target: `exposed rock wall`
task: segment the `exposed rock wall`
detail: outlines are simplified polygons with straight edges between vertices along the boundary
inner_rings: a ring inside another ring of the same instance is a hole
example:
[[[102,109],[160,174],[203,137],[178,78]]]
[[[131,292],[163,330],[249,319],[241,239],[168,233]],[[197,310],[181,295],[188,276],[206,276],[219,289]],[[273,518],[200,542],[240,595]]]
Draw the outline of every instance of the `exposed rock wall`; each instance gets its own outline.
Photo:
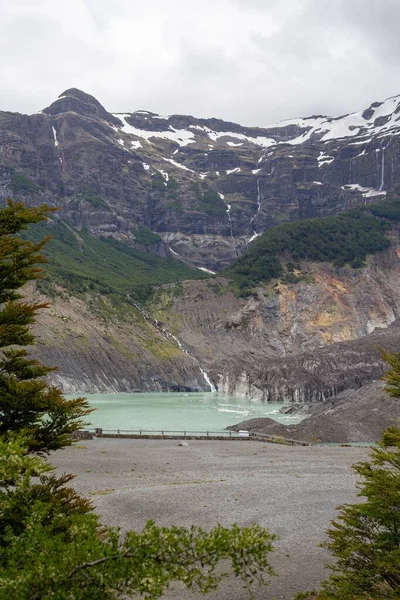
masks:
[[[391,98],[362,112],[337,118],[315,116],[283,122],[268,128],[247,127],[218,120],[179,115],[164,117],[143,111],[112,116],[94,97],[72,88],[44,110],[32,116],[0,112],[0,198],[10,195],[33,204],[45,201],[60,206],[62,219],[97,236],[107,235],[137,246],[135,234],[138,223],[160,233],[163,240],[150,249],[163,256],[176,253],[191,264],[217,271],[243,252],[253,236],[280,222],[338,213],[361,203],[374,201],[396,191],[400,181],[400,97]],[[37,325],[42,340],[35,352],[48,362],[61,365],[57,377],[69,391],[208,389],[199,364],[223,390],[263,400],[288,399],[309,402],[326,398],[349,386],[359,386],[382,372],[383,366],[373,344],[395,349],[398,331],[393,327],[375,337],[375,328],[385,328],[399,318],[400,278],[398,249],[394,243],[390,251],[370,258],[366,269],[337,269],[324,265],[303,264],[302,281],[297,284],[274,283],[259,289],[254,299],[238,299],[223,279],[164,286],[148,308],[152,316],[181,341],[195,359],[189,357],[157,327],[128,305],[123,315],[99,298],[55,298],[52,311]]]
[[[272,283],[258,290],[256,298],[240,299],[235,296],[224,279],[220,278],[211,281],[185,282],[177,289],[173,286],[165,286],[159,291],[150,308],[154,315],[168,325],[205,367],[221,391],[264,401],[316,402],[334,396],[346,388],[356,388],[382,375],[384,368],[377,346],[395,350],[399,347],[400,338],[397,324],[400,308],[400,262],[396,246],[371,258],[364,269],[336,268],[325,265],[312,264],[304,265],[304,280],[296,284]]]
[[[364,269],[335,268],[316,264],[304,265],[304,281],[296,284],[270,284],[259,290],[256,297],[248,299],[237,298],[224,278],[179,283],[162,286],[143,314],[131,305],[117,307],[100,296],[68,297],[61,289],[52,302],[52,308],[43,312],[35,329],[40,338],[33,353],[47,364],[58,365],[61,369],[51,377],[69,393],[129,391],[210,390],[201,370],[205,370],[220,391],[261,401],[285,401],[307,403],[326,401],[346,389],[356,389],[381,376],[385,368],[378,347],[397,352],[400,346],[399,312],[400,302],[400,268],[396,249],[392,248],[372,258]],[[179,343],[190,353],[183,352]]]
[[[134,228],[140,223],[160,233],[166,242],[163,252],[169,252],[169,246],[186,260],[198,266],[218,270],[243,252],[250,239],[270,226],[303,218],[335,214],[361,203],[368,203],[396,190],[400,183],[400,96],[373,105],[366,111],[338,118],[312,117],[283,122],[268,128],[245,127],[216,119],[203,119],[182,115],[164,117],[143,111],[112,115],[93,97],[79,90],[71,89],[66,91],[49,107],[34,115],[0,112],[0,197],[10,195],[34,203],[45,201],[60,206],[62,218],[97,235],[111,235],[134,245]]]
[[[37,335],[37,343],[32,350],[33,356],[50,366],[57,366],[58,370],[51,375],[50,379],[67,393],[81,393],[179,391],[208,391],[209,387],[202,373],[199,363],[181,350],[178,345],[150,322],[135,308],[128,305],[118,310],[109,302],[101,298],[75,298],[60,291],[60,295],[51,299],[52,305],[50,309],[42,311],[33,332]],[[29,288],[29,295],[38,299],[38,293]]]

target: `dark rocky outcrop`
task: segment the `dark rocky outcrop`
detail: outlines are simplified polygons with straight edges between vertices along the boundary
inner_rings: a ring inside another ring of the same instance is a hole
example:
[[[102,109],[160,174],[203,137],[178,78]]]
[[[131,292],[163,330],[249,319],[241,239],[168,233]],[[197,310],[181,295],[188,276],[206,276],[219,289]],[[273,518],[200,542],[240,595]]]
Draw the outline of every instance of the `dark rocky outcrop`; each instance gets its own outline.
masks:
[[[75,88],[71,88],[63,92],[56,101],[42,111],[45,114],[52,116],[58,116],[70,112],[74,113],[97,120],[103,120],[116,126],[120,125],[120,121],[115,117],[106,111],[104,107],[92,96]]]
[[[250,421],[245,421],[227,428],[236,431],[243,429],[273,435],[277,435],[316,443],[320,442],[329,443],[369,443],[379,441],[383,431],[392,425],[399,423],[400,415],[400,404],[398,399],[389,397],[383,390],[384,384],[380,380],[368,384],[359,389],[350,389],[340,393],[337,397],[310,407],[311,414],[298,424],[286,426],[269,419],[254,419]]]

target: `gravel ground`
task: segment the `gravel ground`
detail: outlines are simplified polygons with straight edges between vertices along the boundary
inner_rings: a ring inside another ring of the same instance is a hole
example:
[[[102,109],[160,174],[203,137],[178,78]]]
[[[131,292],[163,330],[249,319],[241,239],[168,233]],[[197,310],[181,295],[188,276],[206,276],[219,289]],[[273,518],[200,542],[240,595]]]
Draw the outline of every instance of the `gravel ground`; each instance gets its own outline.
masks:
[[[104,523],[120,526],[124,530],[141,528],[149,518],[160,524],[200,525],[208,528],[218,523],[247,525],[256,522],[278,534],[280,538],[271,561],[279,577],[272,578],[270,587],[255,591],[256,600],[290,600],[295,592],[315,588],[324,576],[324,565],[330,557],[317,544],[324,539],[324,533],[340,504],[354,500],[356,496],[355,477],[350,465],[368,457],[368,449],[359,447],[291,447],[255,442],[191,441],[188,447],[179,447],[176,440],[93,439],[54,454],[51,459],[59,472],[76,473],[75,488],[93,500]],[[242,600],[248,596],[233,577],[229,579],[207,598],[215,600]],[[198,596],[177,587],[168,592],[168,596],[181,600]]]

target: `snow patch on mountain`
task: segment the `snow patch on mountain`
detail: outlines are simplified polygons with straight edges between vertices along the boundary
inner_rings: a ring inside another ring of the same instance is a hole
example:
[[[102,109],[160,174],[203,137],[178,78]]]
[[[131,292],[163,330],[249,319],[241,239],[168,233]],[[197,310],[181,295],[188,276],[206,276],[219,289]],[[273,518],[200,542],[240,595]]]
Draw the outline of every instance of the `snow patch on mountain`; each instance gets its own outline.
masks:
[[[169,174],[161,169],[157,169],[161,174],[163,177],[165,181],[164,180],[164,185],[167,185],[167,183],[169,180]]]
[[[318,167],[323,167],[321,166],[327,165],[334,161],[334,157],[328,155],[321,151],[320,154],[317,159],[318,163]]]
[[[157,138],[166,139],[175,142],[181,146],[186,146],[194,141],[194,135],[191,131],[175,129],[171,125],[167,131],[150,131],[137,128],[129,124],[126,119],[132,115],[123,113],[125,114],[113,114],[113,116],[119,119],[122,123],[121,130],[130,135],[131,135],[148,140],[151,138]]]
[[[309,140],[312,136],[323,142],[350,137],[369,136],[383,136],[400,130],[400,96],[394,96],[381,103],[375,103],[366,110],[361,112],[356,112],[334,118],[325,116],[320,116],[305,118],[291,119],[279,122],[271,127],[276,128],[284,128],[293,125],[306,130],[299,135],[282,143],[293,145],[301,144]],[[366,139],[355,143],[367,143],[371,139]]]
[[[56,148],[60,145],[59,144],[57,137],[57,133],[56,130],[54,126],[52,126],[53,137],[54,141],[54,145]]]
[[[178,168],[188,171],[188,172],[195,173],[193,170],[178,162],[174,160],[169,158],[163,157],[163,161],[164,159],[167,163],[168,162]]]
[[[377,190],[373,188],[361,186],[360,184],[348,184],[340,187],[342,188],[340,189],[347,191],[356,191],[361,192],[363,197],[368,198],[366,197],[385,196],[387,191]]]
[[[276,139],[270,138],[263,136],[251,136],[239,133],[231,132],[225,132],[227,131],[219,132],[215,131],[205,126],[197,125],[190,125],[189,128],[207,135],[209,138],[215,142],[219,141],[222,138],[231,138],[235,139],[242,140],[241,144],[246,141],[266,148],[276,144]],[[231,146],[236,146],[240,144],[237,142],[225,142]]]

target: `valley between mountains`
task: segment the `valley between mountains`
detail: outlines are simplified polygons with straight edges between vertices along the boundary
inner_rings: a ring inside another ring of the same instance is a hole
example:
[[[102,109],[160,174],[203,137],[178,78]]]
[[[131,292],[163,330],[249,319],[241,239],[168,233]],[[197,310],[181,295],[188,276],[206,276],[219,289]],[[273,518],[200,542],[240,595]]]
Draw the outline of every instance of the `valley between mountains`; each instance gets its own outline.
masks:
[[[26,294],[52,303],[34,328],[39,340],[33,354],[48,364],[60,367],[51,377],[68,394],[116,391],[200,391],[215,386],[218,390],[264,402],[273,401],[307,404],[321,416],[321,408],[339,402],[353,403],[354,421],[361,422],[381,392],[370,393],[364,406],[360,398],[386,370],[378,348],[396,352],[400,346],[400,247],[398,237],[400,214],[400,96],[375,103],[360,112],[338,117],[312,116],[258,128],[182,115],[161,116],[141,110],[133,113],[111,114],[92,96],[72,88],[36,115],[0,112],[0,195],[35,205],[45,202],[59,208],[46,226],[40,225],[27,234],[37,240],[48,233],[54,237],[46,249],[48,264],[43,280]],[[355,441],[377,435],[370,422],[362,432],[349,426],[338,441]],[[337,425],[320,429],[319,437],[331,438]],[[349,421],[349,412],[337,411],[340,419]]]

